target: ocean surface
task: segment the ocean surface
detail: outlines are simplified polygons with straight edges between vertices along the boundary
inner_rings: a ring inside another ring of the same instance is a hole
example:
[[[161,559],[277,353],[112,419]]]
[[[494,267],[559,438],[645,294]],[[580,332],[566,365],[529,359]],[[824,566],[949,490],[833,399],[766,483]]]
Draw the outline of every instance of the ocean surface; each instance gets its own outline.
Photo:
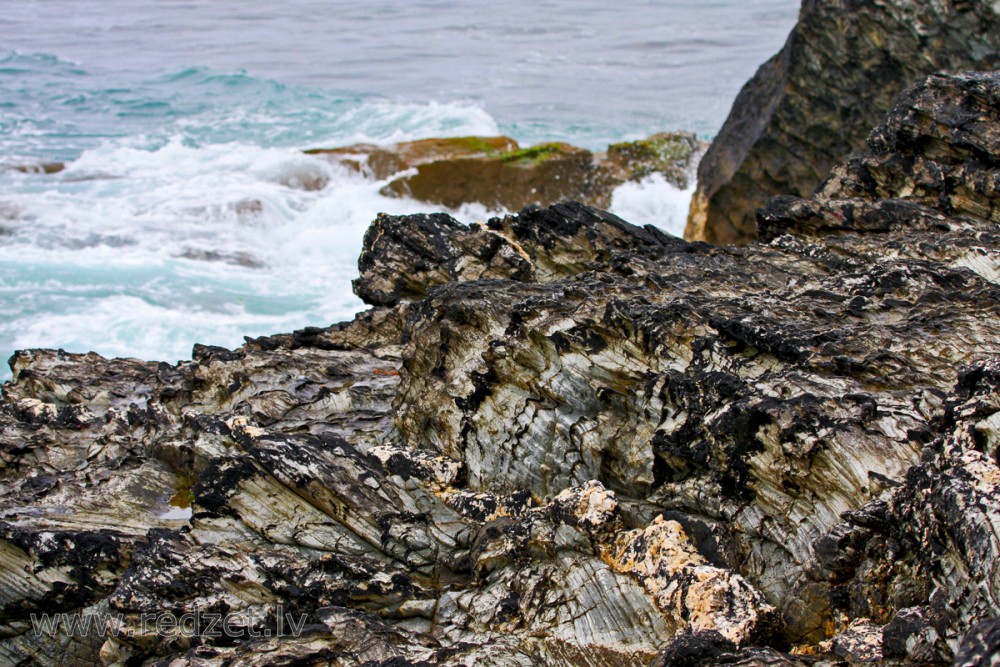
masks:
[[[381,184],[339,171],[301,149],[446,136],[509,134],[525,145],[558,139],[599,151],[612,142],[681,128],[712,138],[742,85],[782,44],[797,17],[798,0],[619,0],[397,1],[287,0],[281,3],[226,0],[7,0],[0,15],[0,359],[21,348],[42,347],[171,361],[189,358],[193,342],[235,347],[250,337],[348,319],[364,306],[349,290],[364,230],[377,212],[406,213],[434,209],[425,203],[379,196]],[[653,179],[618,189],[611,209],[631,221],[681,233],[690,194]],[[22,173],[13,168],[58,161],[67,165],[59,174]],[[467,223],[496,213],[473,204],[451,213]],[[329,183],[318,191],[304,186],[320,179]]]

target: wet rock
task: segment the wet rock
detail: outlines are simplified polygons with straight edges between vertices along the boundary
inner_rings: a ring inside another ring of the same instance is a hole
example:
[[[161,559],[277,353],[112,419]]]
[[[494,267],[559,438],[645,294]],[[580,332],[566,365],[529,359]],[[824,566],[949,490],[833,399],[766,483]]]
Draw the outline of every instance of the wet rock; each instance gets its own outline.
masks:
[[[390,196],[407,197],[456,209],[464,203],[478,202],[490,209],[519,209],[530,204],[546,204],[571,199],[591,200],[596,194],[589,173],[592,169],[593,155],[590,151],[562,143],[548,143],[480,158],[460,158],[456,160],[440,160],[417,166],[415,175],[399,177],[383,188],[382,193]]]
[[[739,95],[726,122],[698,167],[698,180],[685,237],[717,243],[745,243],[755,238],[754,211],[774,195],[785,194],[806,197],[825,179],[830,169],[848,153],[863,149],[866,136],[902,90],[924,76],[941,70],[992,69],[1000,62],[1000,20],[991,1],[929,3],[910,0],[864,3],[835,0],[808,0],[803,2],[800,18],[781,52],[764,64]]]
[[[694,134],[682,132],[659,133],[642,140],[613,144],[609,146],[599,166],[609,172],[608,178],[616,185],[622,182],[640,180],[653,174],[660,174],[670,183],[674,184],[681,189],[686,189],[694,175],[691,171],[707,147]]]
[[[506,136],[490,137],[471,136],[451,138],[436,138],[405,142],[383,147],[370,144],[362,144],[330,149],[307,149],[306,154],[319,155],[376,180],[383,180],[400,172],[438,161],[491,156],[520,149],[515,139]]]
[[[698,632],[682,634],[672,640],[668,647],[661,651],[650,665],[652,667],[704,667],[714,664],[722,653],[735,653],[737,648],[734,643],[716,631],[710,630]]]
[[[245,252],[227,253],[220,253],[216,251],[192,249],[186,249],[178,256],[182,258],[194,261],[213,262],[220,262],[236,266],[255,269],[264,267],[264,263],[257,259],[250,254]]]
[[[596,153],[563,143],[546,143],[524,148],[508,137],[469,137],[421,140],[384,147],[362,145],[333,149],[318,149],[307,152],[331,159],[369,177],[381,180],[396,176],[381,190],[386,196],[408,197],[453,208],[469,203],[480,203],[491,209],[517,210],[529,205],[549,205],[565,200],[575,200],[601,207],[608,207],[613,189],[628,181],[637,181],[653,174],[659,174],[679,187],[686,187],[692,171],[705,147],[691,133],[660,133],[643,140],[612,144],[605,153]]]
[[[460,276],[473,279],[494,277],[531,279],[530,263],[517,248],[501,235],[488,233],[480,226],[468,228],[445,214],[410,216],[389,216],[382,213],[366,233],[359,265],[360,276],[354,283],[354,291],[366,302],[375,305],[393,305],[404,299],[410,300],[422,298],[430,287],[446,283]],[[465,259],[470,256],[476,257],[477,262],[471,263]]]
[[[889,624],[882,630],[883,652],[887,657],[906,658],[918,663],[945,664],[951,659],[953,651],[944,640],[949,626],[955,622],[948,614],[928,607],[900,609]]]
[[[35,162],[37,163],[25,164],[5,165],[6,169],[26,174],[33,174],[48,175],[60,173],[65,170],[65,164],[61,162]]]
[[[668,248],[682,252],[688,245],[651,226],[638,228],[609,213],[590,208],[574,202],[566,202],[547,209],[527,208],[518,215],[491,219],[487,223],[465,226],[445,214],[399,216],[380,215],[366,233],[359,263],[360,276],[354,283],[355,293],[371,305],[394,305],[400,301],[424,298],[432,287],[452,282],[488,279],[509,279],[524,282],[547,282],[605,266],[614,253],[628,250],[654,256]]]
[[[906,96],[874,135],[872,150],[841,165],[815,199],[777,198],[760,215],[766,242],[735,249],[689,243],[576,203],[536,208],[468,228],[445,216],[379,217],[366,237],[357,292],[375,306],[350,322],[251,339],[236,350],[196,345],[191,360],[174,365],[43,350],[17,352],[0,403],[0,662],[52,665],[104,664],[565,665],[832,665],[985,664],[1000,583],[1000,466],[1000,289],[995,274],[996,192],[983,186],[952,202],[949,196],[992,170],[996,75],[934,77]],[[30,613],[111,614],[120,633],[33,634]],[[228,620],[228,633],[148,630],[149,613],[180,617],[212,614]],[[917,186],[932,169],[951,170],[946,181]]]

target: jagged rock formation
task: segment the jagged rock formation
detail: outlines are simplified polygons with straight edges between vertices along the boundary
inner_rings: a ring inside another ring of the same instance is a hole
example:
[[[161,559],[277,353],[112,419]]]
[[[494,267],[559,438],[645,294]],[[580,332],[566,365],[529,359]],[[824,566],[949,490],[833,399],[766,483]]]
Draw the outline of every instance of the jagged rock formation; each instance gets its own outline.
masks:
[[[956,667],[992,667],[1000,663],[1000,621],[993,619],[981,623],[974,627],[962,643],[959,653],[955,661]]]
[[[355,290],[374,306],[350,323],[251,340],[237,351],[198,346],[192,360],[175,366],[49,351],[16,353],[0,412],[0,661],[43,664],[330,665],[804,665],[994,664],[1000,579],[1000,291],[996,212],[1000,74],[932,78],[903,98],[872,138],[871,151],[840,166],[816,199],[777,198],[760,216],[765,242],[735,249],[686,242],[570,202],[468,227],[443,215],[378,218],[366,238]],[[110,615],[114,632],[50,636],[32,632],[31,613],[75,611]],[[230,636],[150,628],[142,615],[166,611],[176,616],[227,615]]]
[[[658,133],[644,140],[612,144],[605,153],[596,153],[564,143],[550,143],[524,148],[508,137],[466,137],[422,140],[381,147],[366,144],[333,149],[313,149],[310,154],[321,155],[372,178],[391,179],[381,190],[382,194],[397,197],[405,196],[455,209],[465,203],[480,203],[491,209],[517,210],[530,205],[547,205],[570,199],[605,208],[609,205],[613,189],[628,181],[638,181],[654,173],[661,174],[670,182],[684,189],[705,147],[692,133]]]
[[[762,67],[740,92],[728,119],[698,167],[698,188],[694,196],[685,238],[716,243],[747,243],[756,237],[753,212],[771,196],[781,194],[809,196],[838,161],[851,152],[861,150],[868,134],[902,90],[924,76],[941,70],[992,69],[1000,64],[1000,18],[990,0],[927,2],[920,0],[879,0],[872,2],[848,2],[844,0],[803,0],[799,21],[782,50]]]

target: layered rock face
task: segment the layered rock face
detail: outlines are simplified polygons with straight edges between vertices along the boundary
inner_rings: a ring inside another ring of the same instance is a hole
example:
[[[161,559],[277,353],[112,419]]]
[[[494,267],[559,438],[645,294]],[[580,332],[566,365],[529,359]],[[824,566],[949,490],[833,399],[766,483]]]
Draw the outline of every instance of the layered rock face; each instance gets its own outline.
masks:
[[[0,408],[0,662],[41,664],[300,665],[784,665],[991,664],[996,648],[1000,550],[1000,261],[996,212],[1000,75],[932,77],[904,97],[872,136],[871,151],[839,166],[816,199],[777,198],[760,215],[765,242],[735,249],[686,242],[570,202],[468,227],[442,215],[379,217],[367,234],[355,291],[374,306],[350,323],[251,340],[237,351],[197,346],[193,361],[170,365],[35,350],[16,354]],[[107,620],[112,629],[98,633],[34,633],[31,614],[74,611]],[[148,614],[218,615],[230,622],[225,636],[149,625]]]
[[[804,0],[799,20],[782,51],[764,65],[740,93],[727,120],[698,168],[698,188],[694,197],[685,238],[716,243],[745,243],[755,238],[754,211],[775,194],[809,196],[838,161],[851,152],[861,150],[869,131],[889,108],[897,94],[923,76],[936,72],[992,69],[1000,64],[1000,21],[993,3],[987,0],[958,1],[886,0],[853,3],[843,0]]]

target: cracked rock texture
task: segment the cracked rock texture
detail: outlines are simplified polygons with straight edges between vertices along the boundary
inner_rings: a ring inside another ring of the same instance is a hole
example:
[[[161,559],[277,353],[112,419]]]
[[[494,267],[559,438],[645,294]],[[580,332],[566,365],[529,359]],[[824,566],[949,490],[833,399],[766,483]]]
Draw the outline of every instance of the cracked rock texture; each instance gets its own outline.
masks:
[[[775,194],[809,196],[844,155],[863,149],[866,136],[902,90],[927,75],[943,70],[992,69],[1000,65],[1000,21],[996,3],[989,0],[803,0],[799,20],[781,51],[763,65],[741,91],[728,118],[698,168],[698,179],[685,238],[716,243],[747,243],[755,238],[754,211]]]
[[[197,345],[192,360],[173,365],[37,350],[16,353],[0,406],[0,663],[52,665],[587,665],[740,665],[744,666],[996,664],[1000,547],[1000,291],[996,217],[1000,74],[931,77],[903,96],[871,138],[870,151],[839,165],[816,198],[776,197],[759,216],[764,241],[736,249],[686,242],[579,204],[565,203],[467,227],[443,215],[378,218],[366,237],[355,289],[372,307],[349,323],[254,339],[236,351]],[[114,632],[36,633],[30,616],[58,612],[111,618]],[[225,615],[228,635],[150,627],[144,614]]]

